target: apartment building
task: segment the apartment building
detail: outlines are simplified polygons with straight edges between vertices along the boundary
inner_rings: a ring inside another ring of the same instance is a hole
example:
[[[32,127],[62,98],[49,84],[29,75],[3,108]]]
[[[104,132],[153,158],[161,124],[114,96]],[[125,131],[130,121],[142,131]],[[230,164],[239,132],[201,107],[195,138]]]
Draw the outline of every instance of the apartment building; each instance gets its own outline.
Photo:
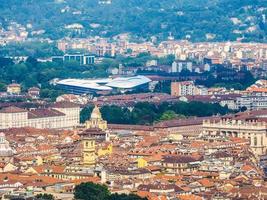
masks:
[[[193,82],[194,81],[184,81],[182,82],[172,82],[171,85],[171,95],[174,96],[181,96],[194,95],[195,93],[195,86]]]
[[[248,109],[249,110],[257,110],[265,108],[267,108],[267,95],[251,95],[247,94],[249,95],[244,95],[240,97],[237,97],[236,102],[236,107],[240,109],[244,107]]]

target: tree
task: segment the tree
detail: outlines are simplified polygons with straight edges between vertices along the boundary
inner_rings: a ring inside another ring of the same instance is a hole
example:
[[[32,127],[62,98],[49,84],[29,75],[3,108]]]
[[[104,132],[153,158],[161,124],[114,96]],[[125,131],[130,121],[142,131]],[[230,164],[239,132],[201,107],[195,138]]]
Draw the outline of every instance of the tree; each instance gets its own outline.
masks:
[[[109,199],[107,200],[147,200],[147,198],[141,198],[140,196],[133,194],[128,194],[130,195],[124,194],[116,194],[118,193],[110,195]]]
[[[114,105],[107,105],[103,106],[100,110],[102,114],[103,119],[107,120],[108,123],[119,124],[131,124],[150,125],[158,121],[165,120],[169,120],[179,118],[183,119],[187,117],[194,116],[200,117],[207,116],[218,115],[216,114],[224,115],[228,113],[233,112],[226,106],[222,107],[219,103],[206,103],[194,101],[188,103],[179,101],[174,103],[164,102],[159,105],[147,102],[140,102],[135,104],[132,110]],[[85,119],[88,119],[90,111],[85,107],[82,114],[81,122],[84,122]]]
[[[156,84],[154,91],[155,92],[165,93],[170,94],[171,92],[171,81],[167,81],[169,80],[165,81],[161,81]]]
[[[0,82],[0,92],[2,92],[6,91],[6,84]]]
[[[240,108],[240,112],[245,112],[247,109],[248,108],[244,106]]]
[[[130,195],[124,194],[111,194],[107,187],[108,186],[98,184],[90,183],[92,182],[88,182],[86,183],[81,183],[81,184],[76,186],[74,190],[74,197],[75,199],[84,200],[147,200],[147,198],[142,198],[134,194],[128,194]]]
[[[64,94],[64,92],[55,88],[52,87],[48,87],[44,89],[41,89],[40,96],[42,98],[49,98],[54,101],[57,97],[63,94]]]
[[[41,200],[54,200],[55,199],[53,195],[52,194],[48,194],[44,193],[45,194],[38,194],[34,197],[36,197],[36,199]]]
[[[88,120],[90,116],[93,109],[93,106],[88,106],[84,108],[83,108],[80,113],[80,122],[83,123],[87,120]]]
[[[177,115],[174,111],[170,110],[165,111],[162,115],[161,114],[160,121],[167,120],[175,119],[177,116]]]
[[[167,56],[159,58],[158,64],[159,63],[161,65],[171,65],[175,59],[175,56],[173,55],[167,55]]]
[[[0,57],[0,67],[11,65],[13,65],[14,64],[12,60],[13,59],[8,58]]]
[[[88,182],[86,183],[81,183],[81,184],[76,186],[74,190],[74,197],[75,199],[86,200],[106,200],[109,198],[110,194],[109,190],[108,190],[107,186],[98,184],[90,183],[92,182]]]
[[[130,112],[127,108],[123,109],[123,108],[116,106],[112,105],[110,106],[103,106],[101,109],[101,114],[102,112],[103,119],[107,120],[109,123],[113,123],[122,124],[129,123],[130,113]]]
[[[26,59],[26,63],[27,63],[31,64],[32,67],[36,67],[38,63],[37,59],[34,58],[30,56]]]

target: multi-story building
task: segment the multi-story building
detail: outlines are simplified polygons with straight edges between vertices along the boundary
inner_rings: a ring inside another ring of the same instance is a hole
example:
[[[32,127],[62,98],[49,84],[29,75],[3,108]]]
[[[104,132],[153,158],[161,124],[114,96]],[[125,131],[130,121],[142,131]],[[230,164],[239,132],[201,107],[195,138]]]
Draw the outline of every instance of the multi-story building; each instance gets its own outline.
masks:
[[[96,45],[92,47],[93,51],[96,55],[101,57],[108,56],[114,57],[116,54],[116,47],[115,45],[110,43],[102,42],[103,43],[96,44]]]
[[[163,158],[162,165],[167,174],[177,174],[185,172],[191,172],[196,169],[197,169],[197,165],[196,162],[199,161],[190,156],[167,156]]]
[[[248,109],[248,110],[252,110],[256,109],[256,110],[260,109],[267,108],[267,95],[244,95],[240,97],[237,97],[236,102],[237,108],[241,109],[242,108],[244,107]]]
[[[237,137],[247,139],[250,144],[250,146],[256,155],[262,155],[266,154],[267,150],[267,127],[266,120],[267,110],[262,110],[260,111],[255,111],[248,113],[239,114],[235,116],[225,117],[218,121],[212,121],[214,122],[208,120],[203,122],[203,135],[207,135],[217,137],[217,136],[232,137]]]
[[[21,88],[20,84],[14,83],[10,84],[7,86],[7,93],[12,94],[20,94],[21,92]]]
[[[27,110],[16,107],[7,107],[0,110],[0,129],[16,128],[25,127],[31,127],[43,129],[47,128],[50,129],[55,129],[72,128],[79,125],[80,109],[78,105],[64,102],[62,103],[56,103],[49,108],[43,109],[37,109]]]
[[[174,96],[181,96],[194,95],[195,93],[195,86],[193,82],[191,81],[185,81],[183,82],[172,82],[171,85],[171,95]]]
[[[179,73],[183,71],[181,70],[187,70],[191,72],[193,71],[192,66],[193,68],[193,63],[190,61],[174,61],[172,64],[172,68],[171,72],[174,73]]]
[[[28,89],[28,95],[32,97],[33,98],[38,98],[40,94],[40,89],[36,87],[32,87]]]
[[[94,55],[80,54],[66,54],[63,56],[54,56],[52,57],[52,61],[64,61],[62,62],[71,61],[75,61],[82,65],[87,65],[94,64],[95,60],[95,56]]]

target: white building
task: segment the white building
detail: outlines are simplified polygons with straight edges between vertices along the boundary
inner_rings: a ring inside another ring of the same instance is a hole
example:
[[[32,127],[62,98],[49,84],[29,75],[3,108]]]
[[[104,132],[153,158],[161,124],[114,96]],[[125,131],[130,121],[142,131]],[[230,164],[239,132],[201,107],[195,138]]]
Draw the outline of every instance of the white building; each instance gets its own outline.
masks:
[[[193,63],[189,61],[174,61],[172,64],[171,72],[173,73],[177,73],[177,72],[179,73],[183,70],[187,70],[191,72],[193,71]]]
[[[48,129],[67,129],[72,128],[79,125],[80,111],[80,107],[75,104],[64,102],[56,103],[49,108],[44,109],[40,109],[26,110],[16,107],[7,107],[0,110],[0,129],[16,128],[25,127],[31,127],[43,129],[47,128]]]
[[[245,107],[249,110],[253,110],[256,109],[256,110],[260,109],[267,108],[267,95],[244,95],[242,96],[237,98],[236,100],[237,108],[240,108]]]

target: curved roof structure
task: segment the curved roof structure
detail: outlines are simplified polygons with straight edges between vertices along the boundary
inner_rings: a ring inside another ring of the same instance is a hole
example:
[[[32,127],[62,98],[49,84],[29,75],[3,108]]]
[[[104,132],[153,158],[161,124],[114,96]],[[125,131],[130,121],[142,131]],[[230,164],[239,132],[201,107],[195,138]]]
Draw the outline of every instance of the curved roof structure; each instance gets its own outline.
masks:
[[[120,77],[112,79],[111,78],[105,79],[66,79],[58,81],[57,84],[60,85],[68,86],[73,87],[77,87],[95,90],[104,91],[112,90],[114,88],[126,89],[130,89],[144,84],[148,83],[152,80],[144,76],[135,76],[133,77]]]
[[[152,81],[148,78],[144,76],[136,76],[134,77],[121,77],[113,79],[112,81],[106,84],[108,86],[114,88],[130,89],[150,82]]]
[[[73,86],[85,88],[96,90],[112,90],[112,88],[104,85],[101,85],[101,83],[105,83],[109,81],[105,80],[99,80],[99,83],[98,80],[94,80],[78,79],[65,79],[57,82],[58,85]]]

